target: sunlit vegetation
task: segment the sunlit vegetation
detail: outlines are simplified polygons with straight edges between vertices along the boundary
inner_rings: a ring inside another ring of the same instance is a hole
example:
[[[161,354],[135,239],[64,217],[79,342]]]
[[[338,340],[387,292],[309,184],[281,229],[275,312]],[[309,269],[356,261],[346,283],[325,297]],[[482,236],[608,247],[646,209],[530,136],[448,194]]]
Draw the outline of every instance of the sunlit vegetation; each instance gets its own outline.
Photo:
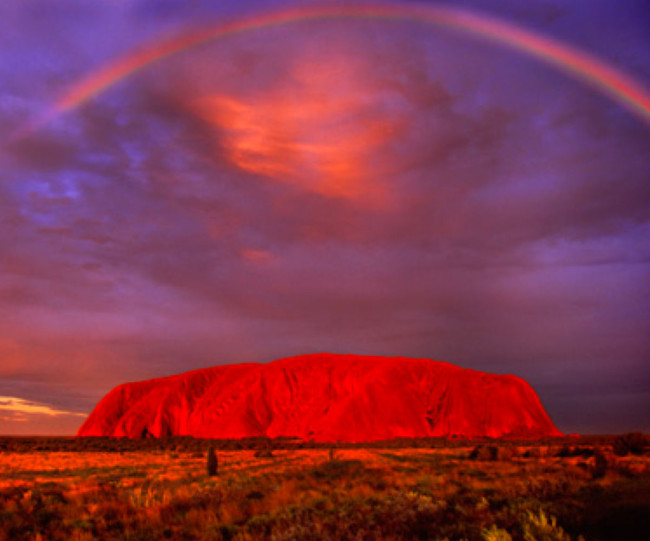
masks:
[[[159,440],[60,439],[48,438],[0,438],[0,540],[90,539],[335,540],[386,540],[409,539],[500,541],[645,540],[650,530],[650,456],[637,435],[623,437],[634,448],[621,457],[621,437],[567,438],[532,442],[439,440],[391,441],[363,447],[354,445],[310,445],[289,440],[202,441],[184,437]],[[215,449],[218,468],[210,457],[209,448]]]

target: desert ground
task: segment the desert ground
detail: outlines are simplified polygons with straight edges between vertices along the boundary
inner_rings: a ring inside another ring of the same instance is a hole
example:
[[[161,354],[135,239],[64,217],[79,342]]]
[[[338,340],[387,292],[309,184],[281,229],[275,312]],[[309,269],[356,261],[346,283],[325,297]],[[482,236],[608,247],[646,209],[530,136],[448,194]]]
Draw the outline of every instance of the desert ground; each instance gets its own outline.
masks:
[[[156,440],[120,440],[101,438],[0,438],[0,541],[35,540],[147,539],[276,540],[387,540],[410,539],[503,541],[512,540],[650,540],[650,457],[645,436],[637,435],[559,438],[534,441],[402,440],[362,445],[307,444],[285,440],[207,441],[181,437]],[[206,457],[211,446],[218,459],[217,475],[208,475]]]

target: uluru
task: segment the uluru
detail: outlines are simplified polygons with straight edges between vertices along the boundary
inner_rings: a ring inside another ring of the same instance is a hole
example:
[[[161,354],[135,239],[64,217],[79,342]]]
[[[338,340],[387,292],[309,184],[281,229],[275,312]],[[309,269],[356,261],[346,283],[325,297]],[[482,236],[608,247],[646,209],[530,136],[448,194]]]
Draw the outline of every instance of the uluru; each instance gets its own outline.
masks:
[[[324,353],[283,358],[269,363],[231,364],[196,370],[177,375],[119,385],[101,400],[78,431],[78,436],[148,437],[187,436],[222,439],[253,437],[291,437],[316,441],[370,441],[396,438],[445,437],[516,437],[531,438],[561,435],[545,411],[536,393],[527,382],[516,376],[490,374],[429,359],[330,354]]]

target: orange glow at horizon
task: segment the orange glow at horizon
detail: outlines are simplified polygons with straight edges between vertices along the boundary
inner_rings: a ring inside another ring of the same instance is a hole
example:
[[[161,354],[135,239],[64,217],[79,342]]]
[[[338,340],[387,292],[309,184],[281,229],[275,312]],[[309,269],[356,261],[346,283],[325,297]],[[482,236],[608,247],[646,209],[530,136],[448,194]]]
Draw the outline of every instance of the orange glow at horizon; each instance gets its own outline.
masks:
[[[218,146],[230,163],[243,170],[291,184],[302,190],[328,197],[350,199],[367,197],[376,202],[384,198],[380,180],[383,167],[378,162],[382,147],[391,141],[400,128],[400,119],[388,110],[386,100],[371,89],[371,85],[342,56],[334,59],[301,61],[292,67],[292,77],[275,87],[252,96],[217,94],[207,96],[196,101],[194,107],[200,117],[215,128]]]
[[[51,417],[62,416],[71,416],[86,417],[87,414],[56,409],[47,404],[25,400],[21,398],[9,396],[0,396],[0,413],[5,412],[12,413],[16,417],[8,418],[2,417],[2,420],[20,421],[28,421],[27,415],[43,415]]]

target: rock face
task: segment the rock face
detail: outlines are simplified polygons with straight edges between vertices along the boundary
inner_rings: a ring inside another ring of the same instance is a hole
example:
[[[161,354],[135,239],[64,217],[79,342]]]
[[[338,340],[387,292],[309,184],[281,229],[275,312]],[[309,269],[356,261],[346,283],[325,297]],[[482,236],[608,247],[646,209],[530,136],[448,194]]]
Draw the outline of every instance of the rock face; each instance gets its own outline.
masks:
[[[536,437],[561,435],[544,410],[534,390],[522,379],[509,375],[495,375],[458,367],[448,363],[424,359],[325,354],[315,354],[282,359],[266,364],[235,364],[197,370],[173,376],[119,385],[102,399],[79,430],[78,436],[157,437],[180,435],[209,438],[277,437],[284,436],[319,441],[366,441],[405,437],[457,436],[480,437]]]

